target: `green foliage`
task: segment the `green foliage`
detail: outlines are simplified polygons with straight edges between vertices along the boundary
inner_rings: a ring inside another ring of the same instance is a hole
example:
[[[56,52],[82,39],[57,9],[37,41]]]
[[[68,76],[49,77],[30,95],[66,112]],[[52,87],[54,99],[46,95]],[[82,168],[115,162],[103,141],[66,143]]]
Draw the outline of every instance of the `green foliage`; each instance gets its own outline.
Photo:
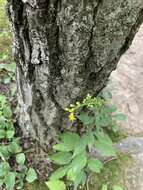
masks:
[[[54,154],[50,157],[53,162],[54,160],[54,163],[62,165],[68,164],[71,160],[72,154],[68,152],[59,152]]]
[[[115,185],[114,185],[112,189],[115,190],[123,190],[123,188],[119,186]],[[102,186],[101,190],[108,190],[108,186],[106,185],[102,185]]]
[[[101,190],[108,190],[107,187],[108,186],[103,184]]]
[[[34,169],[33,168],[29,168],[26,174],[26,180],[30,183],[37,179],[37,175]]]
[[[66,131],[62,134],[59,135],[59,143],[54,145],[52,149],[56,152],[50,156],[51,161],[56,165],[60,166],[57,170],[52,173],[49,179],[46,183],[50,190],[54,190],[58,188],[57,184],[64,184],[63,180],[67,179],[66,180],[66,185],[73,183],[75,190],[80,185],[84,186],[87,177],[90,172],[100,173],[103,169],[103,163],[99,160],[91,156],[90,151],[94,148],[102,156],[112,157],[116,157],[116,150],[114,149],[112,140],[108,134],[111,134],[108,132],[116,133],[118,129],[117,121],[122,121],[126,118],[122,113],[116,113],[117,109],[115,105],[108,105],[107,101],[100,97],[95,98],[89,95],[81,102],[75,102],[77,103],[69,106],[71,107],[64,109],[69,112],[69,120],[74,124],[75,122],[82,127],[82,133],[77,134],[77,133]],[[107,185],[103,185],[101,190],[107,190]],[[117,190],[118,186],[114,186],[112,190]]]
[[[46,182],[46,184],[49,188],[51,190],[66,190],[66,186],[64,182],[59,180],[54,180],[52,181]]]
[[[103,166],[102,162],[96,159],[89,159],[88,162],[88,168],[92,171],[97,173],[101,173],[100,172],[103,167]]]
[[[113,186],[113,190],[123,190],[123,188],[119,186],[115,185]]]
[[[22,189],[23,187],[24,182],[25,178],[28,182],[33,182],[37,177],[37,176],[34,169],[30,168],[30,169],[25,165],[26,157],[25,155],[22,151],[22,149],[20,145],[19,139],[15,137],[15,132],[12,119],[12,112],[10,107],[7,102],[6,98],[4,95],[0,95],[0,187],[4,187],[8,190],[13,190],[14,188],[18,189]],[[13,163],[12,165],[10,164]]]
[[[16,160],[18,164],[23,165],[25,162],[25,154],[24,153],[20,153],[16,155]]]

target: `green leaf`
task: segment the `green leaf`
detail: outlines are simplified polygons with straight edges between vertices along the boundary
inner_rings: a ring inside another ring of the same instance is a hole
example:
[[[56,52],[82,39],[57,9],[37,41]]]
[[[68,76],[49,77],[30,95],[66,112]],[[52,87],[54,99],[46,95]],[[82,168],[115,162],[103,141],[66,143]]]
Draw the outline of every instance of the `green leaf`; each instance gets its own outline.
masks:
[[[15,181],[16,174],[13,172],[9,172],[7,176],[5,181],[6,187],[7,190],[13,190],[14,189]]]
[[[88,147],[90,150],[93,145],[95,140],[94,137],[93,132],[90,131],[86,133],[83,138],[84,138],[84,140],[88,146]]]
[[[50,178],[50,180],[55,180],[63,178],[65,176],[68,169],[68,167],[62,167],[53,172]]]
[[[118,125],[114,124],[111,126],[111,127],[114,133],[115,132],[116,133],[119,129]]]
[[[0,130],[0,139],[1,139],[5,138],[6,132],[5,130],[1,129]]]
[[[64,150],[65,151],[69,151],[73,150],[75,145],[80,138],[78,134],[70,132],[66,132],[60,135],[60,139],[61,139],[63,143],[59,144],[61,145],[56,145],[55,144],[54,149],[59,150],[57,149],[61,149],[60,151]]]
[[[123,121],[126,120],[126,116],[124,114],[120,113],[113,115],[113,119],[114,118],[119,121]]]
[[[103,133],[96,133],[97,139],[95,142],[95,146],[98,151],[104,156],[116,156],[116,153],[114,148],[113,145],[112,141],[108,135]]]
[[[8,162],[1,162],[0,167],[0,178],[4,177],[8,172],[9,170],[9,166]]]
[[[96,159],[89,159],[88,162],[88,168],[93,172],[100,173],[102,168],[103,168],[103,166],[102,162]]]
[[[14,130],[7,130],[6,133],[6,138],[10,139],[13,138],[14,134],[15,134]]]
[[[97,128],[102,127],[109,126],[111,121],[111,120],[110,116],[106,113],[104,112],[106,111],[104,111],[100,112],[99,114],[97,114],[95,122]]]
[[[106,105],[104,109],[105,109],[106,112],[112,113],[116,111],[117,111],[117,106],[115,105]]]
[[[86,126],[91,125],[94,123],[95,118],[93,116],[89,116],[87,113],[83,113],[77,116],[80,121]]]
[[[66,186],[64,182],[60,180],[52,180],[44,183],[48,186],[48,188],[51,190],[66,190]]]
[[[34,169],[33,168],[29,168],[29,169],[26,175],[26,180],[30,183],[36,180],[37,179],[37,175]]]
[[[0,154],[1,152],[0,156],[3,160],[4,158],[4,160],[9,158],[10,154],[8,150],[8,146],[4,145],[1,145],[0,148]]]
[[[78,169],[72,168],[67,172],[67,180],[72,181],[74,182],[77,176],[80,171],[76,170]]]
[[[25,162],[25,154],[23,153],[18,154],[16,156],[16,160],[18,164],[23,165]]]
[[[80,139],[75,145],[73,156],[74,157],[82,152],[86,149],[87,143],[84,137],[82,138],[80,138]]]
[[[72,147],[65,144],[63,143],[59,143],[61,144],[57,144],[53,146],[53,149],[58,151],[67,152],[71,151],[73,148]]]
[[[74,159],[73,159],[71,164],[70,167],[74,169],[79,171],[85,167],[87,162],[87,155],[86,151],[83,151],[83,152],[75,156]]]
[[[111,94],[110,90],[103,90],[101,94],[101,98],[102,97],[106,100],[111,100],[112,98],[112,92]]]
[[[13,153],[14,154],[22,152],[21,151],[21,147],[16,143],[18,142],[14,142],[14,141],[10,143],[9,146],[9,152]]]
[[[108,188],[106,184],[104,186],[103,184],[101,190],[107,190],[107,188]]]
[[[123,190],[123,188],[119,186],[115,185],[113,186],[113,190]]]
[[[3,113],[6,118],[11,118],[12,116],[12,112],[10,107],[8,106],[7,106],[3,108]]]
[[[76,176],[76,177],[74,181],[74,185],[75,189],[80,185],[84,186],[86,182],[86,173],[82,171]]]
[[[55,162],[57,164],[63,165],[67,164],[71,161],[72,157],[72,154],[68,152],[59,152],[57,153],[56,153],[51,156],[50,155],[51,160]]]

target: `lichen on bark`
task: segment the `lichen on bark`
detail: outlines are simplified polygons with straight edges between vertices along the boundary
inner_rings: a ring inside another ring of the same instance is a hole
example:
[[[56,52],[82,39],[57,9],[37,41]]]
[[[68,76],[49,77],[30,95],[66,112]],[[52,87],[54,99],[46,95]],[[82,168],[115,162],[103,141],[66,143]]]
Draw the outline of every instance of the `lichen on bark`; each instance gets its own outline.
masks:
[[[143,19],[143,0],[108,0],[84,0],[80,1],[74,0],[73,1],[63,0],[8,0],[8,10],[10,19],[12,24],[13,36],[13,47],[15,60],[17,64],[17,79],[19,111],[19,123],[24,135],[32,137],[38,140],[43,147],[48,146],[61,128],[68,124],[64,116],[64,108],[72,102],[83,97],[88,93],[95,95],[104,87],[110,74],[115,68],[120,57],[129,46],[137,30]]]

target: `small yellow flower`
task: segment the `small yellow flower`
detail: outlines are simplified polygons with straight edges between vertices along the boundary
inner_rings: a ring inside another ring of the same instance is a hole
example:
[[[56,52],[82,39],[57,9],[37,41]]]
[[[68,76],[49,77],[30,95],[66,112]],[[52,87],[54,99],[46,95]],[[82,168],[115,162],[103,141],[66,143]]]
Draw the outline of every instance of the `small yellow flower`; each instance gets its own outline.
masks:
[[[76,118],[73,112],[69,114],[69,120],[73,122],[73,120],[74,122]]]

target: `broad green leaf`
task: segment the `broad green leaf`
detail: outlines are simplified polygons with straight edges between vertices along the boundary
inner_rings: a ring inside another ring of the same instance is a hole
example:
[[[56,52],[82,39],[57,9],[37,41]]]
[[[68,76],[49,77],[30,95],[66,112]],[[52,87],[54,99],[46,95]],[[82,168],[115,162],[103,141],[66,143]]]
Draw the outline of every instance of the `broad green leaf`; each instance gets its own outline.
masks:
[[[8,146],[4,145],[1,145],[0,148],[0,152],[1,154],[0,155],[2,159],[4,156],[4,159],[8,159],[10,155],[9,151],[8,150]]]
[[[115,185],[113,186],[113,190],[124,190],[122,187]]]
[[[97,128],[102,127],[109,126],[111,121],[111,119],[109,115],[103,111],[101,112],[98,114],[97,114],[95,122]]]
[[[80,171],[82,169],[86,166],[87,160],[87,155],[86,151],[83,151],[83,152],[75,156],[74,159],[73,159],[71,164],[70,167],[75,169],[76,170]]]
[[[67,152],[71,151],[73,149],[72,146],[68,146],[67,144],[61,143],[59,144],[57,144],[53,146],[53,149],[58,151]]]
[[[110,135],[108,135],[103,132],[96,132],[95,134],[98,140],[105,142],[106,142],[106,144],[112,145],[113,143],[110,137],[108,136]]]
[[[101,190],[107,190],[108,188],[106,184],[104,186],[103,184]]]
[[[105,109],[106,112],[112,113],[116,111],[117,111],[117,106],[115,105],[106,105],[104,109]]]
[[[23,165],[25,162],[25,154],[23,153],[18,154],[16,156],[16,160],[18,164]]]
[[[6,132],[5,130],[1,129],[0,130],[0,139],[1,139],[5,138]]]
[[[13,137],[15,133],[14,130],[7,130],[6,133],[6,138],[10,139],[11,138]]]
[[[123,121],[126,120],[126,116],[124,114],[120,113],[113,115],[113,119],[114,118],[119,121]]]
[[[6,187],[7,190],[13,190],[14,189],[15,181],[16,174],[13,172],[9,172],[7,176],[5,181]]]
[[[78,169],[72,168],[67,172],[67,180],[72,181],[74,182],[77,176],[80,171],[76,170]]]
[[[59,152],[57,153],[56,153],[51,156],[50,155],[51,160],[55,162],[57,164],[63,165],[67,164],[71,161],[72,157],[72,154],[68,152]]]
[[[9,164],[6,162],[1,162],[0,167],[0,178],[4,177],[8,172],[9,170]]]
[[[16,154],[16,153],[20,153],[21,152],[21,148],[17,143],[13,141],[13,143],[12,141],[9,145],[9,152]]]
[[[103,90],[101,94],[101,98],[102,96],[105,100],[109,100],[112,99],[112,93],[108,90]]]
[[[70,132],[66,132],[60,135],[60,139],[61,139],[63,143],[61,143],[60,145],[56,145],[55,144],[54,149],[58,150],[59,149],[69,151],[73,150],[75,145],[80,138],[78,134]]]
[[[48,188],[51,190],[66,190],[66,186],[64,182],[60,180],[52,180],[44,183],[48,186]]]
[[[74,181],[74,185],[75,189],[80,185],[84,186],[86,182],[86,173],[83,171],[81,171],[76,177]]]
[[[50,180],[55,180],[63,178],[65,176],[68,169],[68,167],[62,167],[53,172],[50,178]]]
[[[87,113],[83,113],[77,116],[80,121],[86,126],[91,125],[94,123],[95,118],[93,116],[89,116]]]
[[[11,108],[9,106],[5,106],[7,107],[4,107],[3,112],[4,116],[7,118],[11,118],[12,114]]]
[[[103,167],[103,166],[102,162],[96,159],[89,159],[87,165],[88,163],[88,168],[93,172],[100,173],[100,172]]]
[[[37,179],[37,175],[34,169],[33,168],[29,168],[29,169],[26,175],[26,180],[30,183],[36,180]]]
[[[85,138],[81,138],[75,145],[73,156],[74,157],[82,152],[86,149],[86,145],[87,145],[85,140],[83,139]]]
[[[96,141],[95,144],[95,146],[100,153],[104,156],[116,156],[115,150],[114,150],[113,146],[106,144],[106,142],[98,141]]]
[[[87,143],[85,144],[89,146],[88,147],[90,150],[93,145],[95,140],[94,137],[93,133],[90,131],[86,133],[83,138],[85,139],[83,140]]]
[[[98,151],[104,156],[116,156],[116,153],[114,148],[113,145],[112,141],[108,135],[103,133],[98,133],[97,135],[96,133],[97,139],[95,142],[95,146]]]

